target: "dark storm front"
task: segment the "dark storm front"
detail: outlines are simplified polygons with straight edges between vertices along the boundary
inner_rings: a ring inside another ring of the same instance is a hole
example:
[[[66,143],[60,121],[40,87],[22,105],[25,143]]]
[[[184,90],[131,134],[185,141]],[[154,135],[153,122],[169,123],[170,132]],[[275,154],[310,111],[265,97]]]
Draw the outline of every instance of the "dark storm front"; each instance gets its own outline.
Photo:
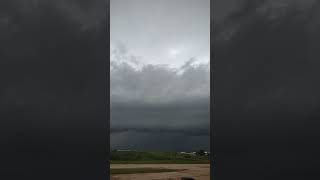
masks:
[[[229,1],[220,1],[213,7],[215,24],[216,28],[214,37],[215,89],[215,151],[217,155],[217,178],[230,179],[305,179],[316,179],[320,177],[319,170],[319,148],[318,144],[319,132],[318,112],[319,102],[318,68],[319,24],[319,1],[280,1],[266,0],[264,1],[245,1],[241,2]],[[227,13],[218,9],[229,7]]]
[[[61,0],[53,1],[1,0],[0,5],[0,26],[1,92],[1,110],[0,114],[1,124],[1,158],[0,179],[102,179],[106,176],[106,152],[105,148],[106,138],[106,124],[107,120],[106,107],[106,75],[108,70],[106,66],[108,33],[107,22],[107,3],[103,1],[90,1],[90,3],[82,1],[73,2]]]
[[[140,107],[135,106],[123,107],[111,106],[111,118],[118,119],[130,119],[133,124],[123,124],[124,128],[121,128],[120,124],[116,127],[111,127],[111,132],[114,138],[112,142],[115,149],[138,149],[172,151],[170,150],[179,151],[190,151],[202,149],[209,149],[209,138],[210,130],[207,125],[205,125],[209,118],[209,104],[208,100],[204,100],[201,104],[195,104],[190,101],[190,105],[186,104],[174,105],[156,106],[144,105]],[[176,119],[180,119],[188,122],[189,123],[177,122],[171,122]],[[126,140],[122,138],[127,137]]]

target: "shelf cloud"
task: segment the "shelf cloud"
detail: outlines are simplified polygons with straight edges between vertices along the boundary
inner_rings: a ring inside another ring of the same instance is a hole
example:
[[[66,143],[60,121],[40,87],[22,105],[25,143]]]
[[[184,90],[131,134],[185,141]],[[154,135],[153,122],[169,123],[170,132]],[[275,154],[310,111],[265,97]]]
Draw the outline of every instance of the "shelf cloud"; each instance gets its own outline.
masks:
[[[197,61],[197,58],[192,58],[179,68],[174,68],[164,65],[142,64],[137,57],[128,54],[124,47],[112,50],[111,58],[111,81],[110,85],[111,105],[111,134],[113,143],[117,143],[117,137],[121,134],[140,133],[152,135],[161,134],[171,134],[173,137],[179,135],[185,138],[189,136],[205,136],[207,141],[209,137],[210,101],[210,71],[209,62]],[[168,143],[162,148],[171,149],[167,146],[175,146]],[[142,142],[145,140],[141,137],[140,140],[135,139]],[[175,149],[178,147],[170,147]]]

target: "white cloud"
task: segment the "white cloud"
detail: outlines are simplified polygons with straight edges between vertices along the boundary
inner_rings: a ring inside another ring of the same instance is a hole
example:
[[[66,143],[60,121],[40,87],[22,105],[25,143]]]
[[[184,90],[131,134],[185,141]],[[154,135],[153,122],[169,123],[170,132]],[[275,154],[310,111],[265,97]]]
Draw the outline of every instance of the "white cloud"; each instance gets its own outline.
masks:
[[[177,68],[173,68],[168,65],[162,65],[144,64],[136,57],[127,53],[124,47],[120,47],[111,49],[111,85],[110,83],[111,91],[111,103],[121,101],[138,101],[142,103],[160,104],[165,103],[175,103],[181,101],[187,101],[189,100],[209,98],[210,94],[210,66],[208,58],[192,58],[186,62],[183,66]]]

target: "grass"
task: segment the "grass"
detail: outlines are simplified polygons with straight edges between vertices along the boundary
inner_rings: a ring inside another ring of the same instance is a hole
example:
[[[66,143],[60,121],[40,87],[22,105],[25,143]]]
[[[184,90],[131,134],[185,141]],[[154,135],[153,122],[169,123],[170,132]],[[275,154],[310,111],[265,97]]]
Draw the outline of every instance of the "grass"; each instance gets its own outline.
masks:
[[[112,160],[111,159],[110,164],[208,164],[211,162],[208,160],[144,160],[128,161],[124,161]]]
[[[113,151],[111,152],[111,156],[110,163],[113,164],[209,164],[210,162],[209,157],[207,156],[193,155],[183,154],[176,152],[166,152],[158,151],[160,152],[142,151]]]
[[[173,169],[157,168],[117,168],[113,169],[114,168],[110,169],[110,173],[111,175],[124,174],[132,174],[149,173],[154,173],[171,172],[176,172],[185,170],[183,169]]]

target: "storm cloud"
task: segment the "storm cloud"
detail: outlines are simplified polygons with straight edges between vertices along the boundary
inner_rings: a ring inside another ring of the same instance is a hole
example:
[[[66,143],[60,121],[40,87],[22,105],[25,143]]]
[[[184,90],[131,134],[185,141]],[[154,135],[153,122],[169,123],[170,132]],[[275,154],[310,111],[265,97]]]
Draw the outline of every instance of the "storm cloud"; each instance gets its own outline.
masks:
[[[110,17],[111,38],[110,47],[110,79],[111,147],[115,148],[151,150],[167,150],[172,151],[179,150],[184,151],[202,149],[209,150],[210,122],[210,30],[209,0],[196,1],[192,0],[165,0],[159,1],[139,0],[135,1],[127,0],[111,0]]]
[[[111,145],[118,147],[129,147],[153,149],[157,143],[162,138],[163,145],[159,149],[176,150],[185,148],[191,146],[187,149],[208,148],[209,144],[204,142],[209,142],[210,106],[210,69],[209,62],[204,62],[196,58],[192,58],[179,68],[174,68],[167,65],[159,65],[145,64],[137,57],[128,53],[124,46],[116,46],[111,52],[110,88],[111,120]],[[175,146],[168,138],[184,141],[189,144],[179,147]],[[188,137],[196,138],[198,136],[204,136],[197,139],[202,143],[197,143]],[[126,141],[120,141],[124,136],[128,137]],[[135,142],[135,146],[129,143]]]

